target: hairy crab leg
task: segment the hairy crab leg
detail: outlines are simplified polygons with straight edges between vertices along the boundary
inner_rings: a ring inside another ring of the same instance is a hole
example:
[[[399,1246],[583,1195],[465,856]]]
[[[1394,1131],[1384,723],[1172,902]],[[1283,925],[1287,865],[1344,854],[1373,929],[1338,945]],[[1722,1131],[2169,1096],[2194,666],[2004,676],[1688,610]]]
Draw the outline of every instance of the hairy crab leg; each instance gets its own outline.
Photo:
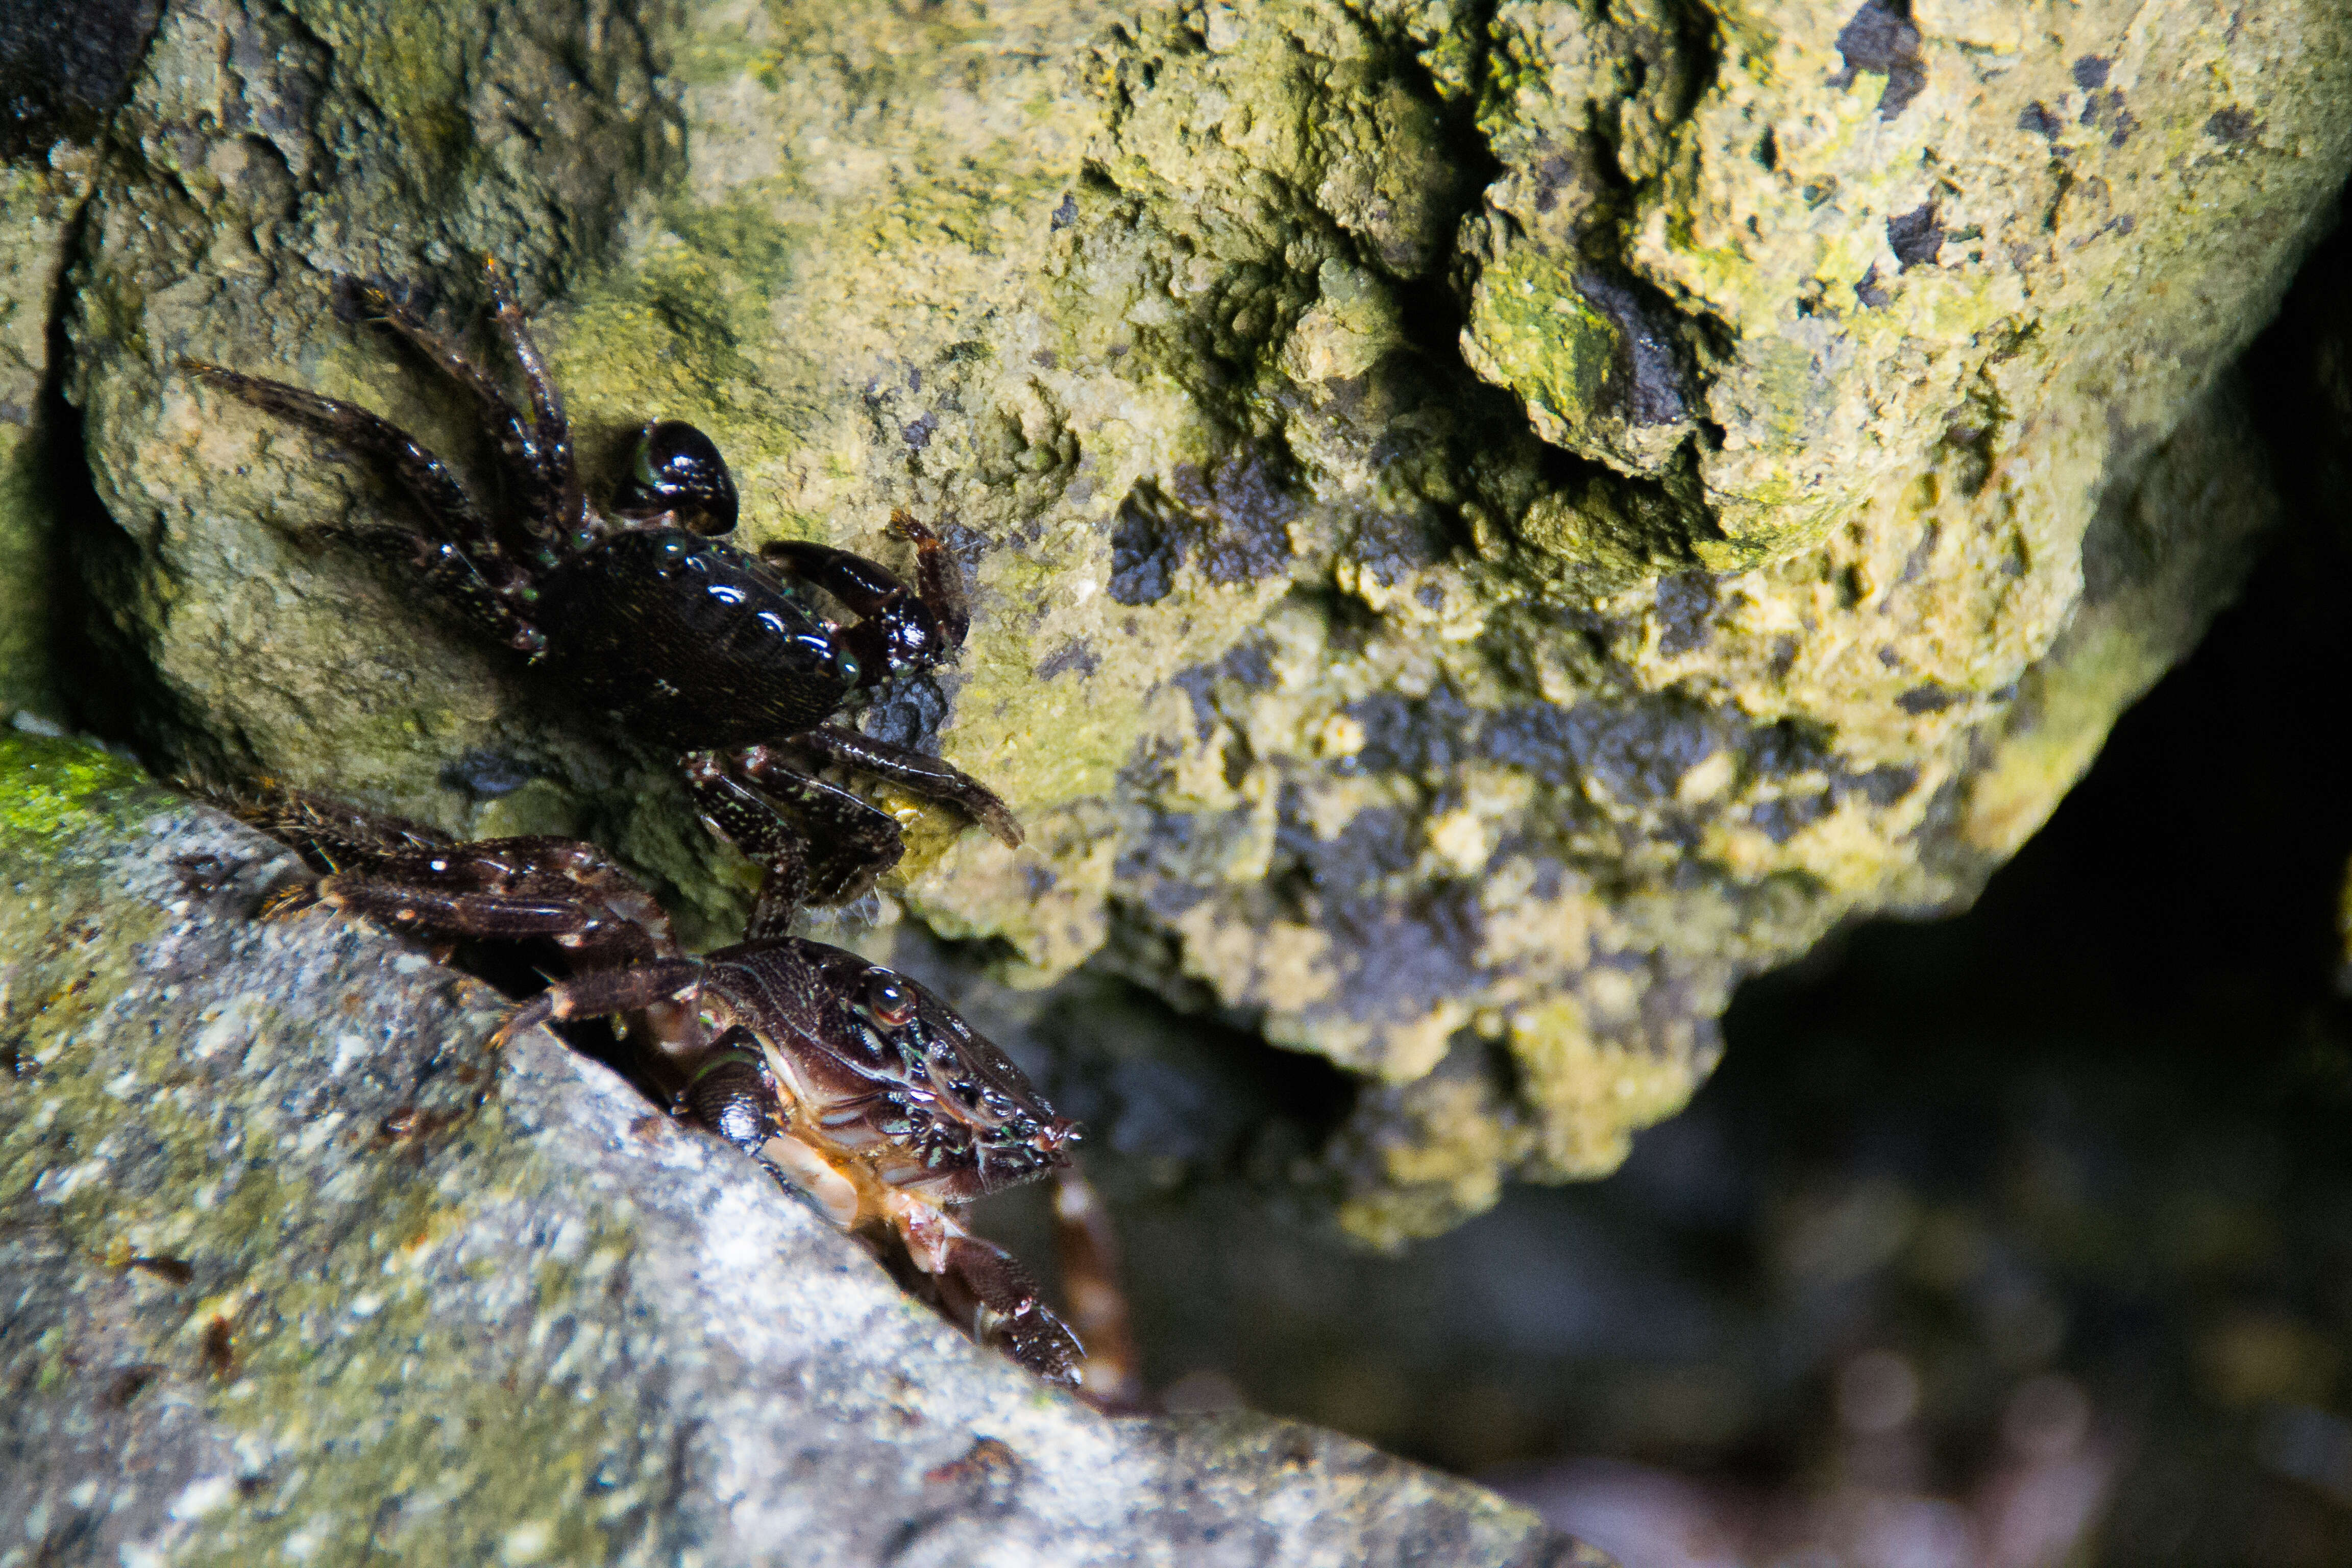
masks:
[[[246,787],[222,786],[196,778],[182,778],[179,786],[297,851],[314,870],[332,874],[347,864],[369,864],[394,855],[448,847],[452,841],[436,829],[387,814],[371,811],[263,778]]]
[[[329,536],[341,538],[379,559],[420,575],[438,601],[451,605],[478,628],[529,658],[537,658],[546,648],[546,635],[512,607],[509,598],[493,586],[458,546],[398,528],[322,529]]]
[[[264,918],[279,918],[322,904],[409,934],[441,939],[510,940],[545,936],[569,953],[568,965],[611,967],[678,955],[668,915],[641,887],[585,843],[540,835],[453,843],[413,823],[273,786],[255,797],[212,790],[201,791],[235,816],[295,848],[320,878],[278,888],[264,899]]]
[[[490,1046],[497,1049],[520,1032],[549,1023],[635,1012],[665,1003],[685,1001],[698,989],[706,967],[698,959],[665,959],[625,969],[595,972],[555,984],[513,1013],[491,1037]]]
[[[806,898],[810,880],[805,840],[782,819],[773,804],[755,788],[728,773],[725,762],[712,752],[690,752],[682,765],[688,791],[709,827],[764,867],[762,885],[744,934],[746,942],[755,942],[785,936]]]
[[[556,530],[556,498],[562,483],[542,445],[542,432],[520,414],[488,371],[474,363],[455,342],[437,332],[379,284],[356,280],[351,285],[358,300],[369,315],[394,329],[446,375],[470,392],[493,426],[520,516],[529,537],[521,543],[528,549],[551,538]]]
[[[417,533],[427,569],[446,592],[455,587],[460,605],[479,621],[490,618],[482,593],[467,586],[469,575],[502,604],[529,591],[529,575],[510,560],[486,520],[446,466],[400,428],[366,409],[286,384],[185,358],[180,363],[188,374],[285,421],[345,445],[384,468],[406,497],[444,536],[445,551],[433,551],[433,540]],[[535,654],[543,644],[539,633],[509,608],[500,620],[500,634],[521,651]],[[355,531],[366,539],[404,531],[371,529]]]
[[[1086,1350],[1073,1331],[1045,1305],[1038,1287],[1009,1252],[957,1228],[932,1247],[936,1267],[929,1268],[947,1314],[981,1343],[996,1349],[1045,1380],[1073,1388],[1078,1387]],[[909,1254],[923,1266],[927,1247],[908,1237]]]
[[[866,894],[903,856],[903,841],[898,822],[850,792],[813,776],[807,765],[774,746],[753,745],[727,755],[725,762],[764,795],[782,802],[801,815],[807,831],[803,839],[811,851],[805,889],[809,901],[823,905],[851,901]]]
[[[479,563],[504,561],[504,552],[469,496],[446,467],[406,433],[369,410],[293,385],[193,359],[183,359],[182,367],[192,375],[285,421],[344,444],[383,467],[421,511]]]
[[[794,742],[823,752],[829,760],[866,772],[928,798],[945,801],[959,806],[1009,848],[1021,847],[1024,833],[1008,806],[983,784],[939,759],[835,726],[821,726],[793,738]]]
[[[533,406],[540,461],[554,499],[553,522],[558,537],[570,537],[585,522],[585,501],[572,450],[572,433],[558,388],[529,331],[504,266],[493,256],[483,257],[485,278],[493,303],[493,321],[524,380]]]
[[[579,907],[528,896],[479,892],[446,892],[397,882],[365,872],[341,874],[322,879],[315,889],[319,901],[394,927],[485,938],[569,935],[586,930],[592,920]]]

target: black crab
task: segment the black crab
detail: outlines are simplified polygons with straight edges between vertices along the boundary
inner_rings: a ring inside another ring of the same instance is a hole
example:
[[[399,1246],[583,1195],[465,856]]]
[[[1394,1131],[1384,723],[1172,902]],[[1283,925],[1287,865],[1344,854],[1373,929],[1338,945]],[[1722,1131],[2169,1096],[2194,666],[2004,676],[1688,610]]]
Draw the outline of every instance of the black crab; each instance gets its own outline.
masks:
[[[559,393],[530,336],[501,266],[484,261],[493,323],[530,395],[527,416],[488,373],[380,285],[349,283],[360,311],[391,327],[471,396],[496,439],[508,506],[486,514],[442,461],[373,412],[302,388],[189,358],[189,374],[380,467],[438,537],[394,526],[345,531],[358,545],[408,567],[472,626],[518,652],[567,700],[611,721],[626,734],[682,752],[686,784],[707,823],[773,870],[800,842],[777,805],[799,812],[817,858],[805,868],[807,900],[833,904],[858,897],[903,854],[896,819],[817,774],[829,763],[877,776],[915,795],[955,804],[1010,847],[1023,841],[1018,821],[989,788],[939,759],[825,722],[860,692],[932,668],[958,653],[970,628],[960,570],[945,544],[926,526],[899,511],[891,527],[916,549],[915,586],[866,558],[810,542],[769,542],[751,553],[725,542],[740,510],[734,480],[715,444],[693,426],[667,420],[644,426],[630,475],[601,510],[584,496]],[[807,590],[821,590],[859,620],[837,626],[812,605]],[[782,931],[770,909],[754,918],[754,935]]]
[[[298,851],[316,876],[282,884],[263,901],[264,915],[281,917],[322,905],[428,942],[514,943],[563,977],[512,1014],[492,1043],[542,1023],[625,1016],[634,1075],[677,1116],[718,1134],[809,1196],[835,1225],[878,1243],[895,1237],[916,1284],[952,1322],[1051,1383],[1078,1388],[1086,1352],[1015,1258],[967,1229],[953,1211],[972,1200],[1066,1167],[1076,1127],[1054,1112],[1016,1065],[925,986],[848,951],[775,931],[697,959],[683,954],[657,902],[592,845],[544,836],[456,842],[428,828],[296,790],[268,784],[247,791],[198,790],[215,804]],[[778,904],[791,900],[804,871],[788,853],[772,881]]]

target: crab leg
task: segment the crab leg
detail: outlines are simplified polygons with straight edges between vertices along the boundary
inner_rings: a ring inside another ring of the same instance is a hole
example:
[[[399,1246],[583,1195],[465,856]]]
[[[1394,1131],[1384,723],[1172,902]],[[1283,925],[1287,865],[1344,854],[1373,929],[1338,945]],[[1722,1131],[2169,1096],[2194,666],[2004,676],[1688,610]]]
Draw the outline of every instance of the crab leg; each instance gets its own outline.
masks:
[[[709,827],[765,868],[761,889],[744,935],[747,942],[785,936],[807,895],[809,878],[806,847],[801,836],[783,821],[773,804],[759,791],[729,773],[725,762],[712,752],[689,752],[682,768],[690,795]]]
[[[1008,1252],[979,1237],[961,1233],[945,1238],[934,1277],[946,1314],[981,1343],[997,1349],[1046,1381],[1076,1387],[1087,1352],[1076,1335],[1044,1303],[1037,1285]],[[920,1264],[923,1250],[910,1238],[909,1250]]]
[[[454,342],[438,333],[380,285],[354,280],[352,290],[370,316],[393,328],[445,374],[472,394],[495,431],[518,510],[533,544],[551,536],[559,525],[554,515],[562,479],[544,443],[544,430],[523,417],[488,373],[473,363]]]
[[[866,684],[929,667],[959,648],[969,625],[959,598],[951,595],[939,604],[912,589],[886,567],[854,553],[806,542],[778,541],[761,546],[761,558],[833,595],[860,619],[839,634],[865,667]],[[941,567],[936,558],[922,569],[934,585],[945,584],[953,561]]]
[[[1147,1397],[1125,1292],[1119,1285],[1117,1240],[1109,1215],[1091,1186],[1074,1166],[1054,1173],[1054,1210],[1063,1290],[1087,1349],[1077,1371],[1084,1398],[1111,1415],[1139,1412],[1147,1407]]]
[[[804,541],[772,541],[760,545],[761,558],[784,568],[836,598],[854,614],[865,618],[883,616],[918,598],[916,593],[887,567],[852,552]]]
[[[519,1032],[553,1021],[568,1021],[576,1017],[597,1017],[642,1010],[661,1003],[686,1000],[699,985],[705,966],[697,959],[667,959],[623,969],[593,973],[554,985],[512,1014],[490,1039],[495,1049]]]
[[[1007,805],[982,783],[939,759],[838,727],[822,726],[794,737],[795,742],[820,752],[833,761],[867,772],[928,798],[946,801],[961,808],[1008,847],[1017,847],[1024,842],[1024,831]]]
[[[572,935],[583,931],[593,923],[592,917],[577,905],[527,896],[480,892],[446,892],[388,879],[368,873],[346,873],[323,879],[315,889],[319,901],[394,927],[446,934],[488,938]]]
[[[559,536],[568,536],[584,521],[584,498],[572,452],[571,430],[559,391],[526,327],[506,270],[494,256],[484,256],[484,272],[494,305],[493,321],[525,381],[533,405],[540,463],[555,501],[551,521]]]
[[[895,867],[904,853],[898,822],[851,793],[814,777],[804,763],[778,748],[755,744],[732,752],[726,761],[764,795],[784,803],[802,815],[809,830],[804,840],[817,857],[808,868],[806,895],[811,902],[823,905],[851,901],[869,890],[877,879]]]
[[[281,419],[344,444],[382,467],[492,594],[501,596],[524,585],[523,574],[509,559],[488,522],[446,465],[401,429],[366,409],[285,384],[190,358],[180,363],[190,374]],[[369,530],[369,534],[395,531]]]
[[[954,556],[936,533],[903,509],[892,513],[891,530],[916,546],[919,597],[933,611],[951,647],[961,647],[969,630],[969,608],[961,569]]]
[[[342,538],[380,559],[415,572],[440,600],[456,608],[479,629],[528,657],[535,658],[546,647],[545,634],[513,609],[509,600],[487,580],[475,563],[458,546],[400,528],[366,528],[321,531]]]
[[[969,616],[961,569],[939,535],[902,509],[892,513],[891,531],[917,546],[917,588],[910,590],[901,578],[876,563],[848,552],[804,542],[777,541],[761,545],[761,557],[793,571],[842,601],[845,606],[864,618],[904,614],[909,598],[919,602],[931,614],[949,648],[961,648],[969,631]]]

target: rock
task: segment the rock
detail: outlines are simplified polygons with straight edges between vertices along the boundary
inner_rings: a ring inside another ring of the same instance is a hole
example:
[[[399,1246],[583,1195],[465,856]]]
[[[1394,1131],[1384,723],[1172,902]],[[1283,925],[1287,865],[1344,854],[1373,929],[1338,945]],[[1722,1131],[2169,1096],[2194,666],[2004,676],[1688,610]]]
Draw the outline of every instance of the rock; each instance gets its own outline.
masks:
[[[69,214],[87,183],[41,167],[0,163],[0,298],[12,307],[0,315],[0,709],[58,712],[49,678],[52,510],[45,484],[44,444],[33,428],[47,365],[47,327],[53,319],[54,287],[63,262],[67,227],[59,208]]]
[[[152,788],[126,765],[73,743],[0,735],[0,993],[6,1072],[0,1075],[0,1563],[356,1561],[377,1551],[411,1562],[746,1563],[1604,1563],[1489,1494],[1307,1426],[1253,1416],[1106,1419],[972,1344],[899,1292],[875,1260],[730,1149],[657,1113],[612,1074],[535,1033],[493,1059],[481,1044],[503,1011],[495,994],[357,924],[321,915],[260,924],[248,910],[291,858],[220,816]]]
[[[96,486],[118,526],[81,552],[149,749],[215,766],[259,766],[464,829],[587,829],[658,878],[709,937],[740,919],[744,869],[693,826],[661,760],[560,716],[508,666],[318,531],[388,515],[379,489],[305,438],[193,385],[174,367],[188,353],[366,401],[470,466],[481,456],[448,390],[330,308],[335,273],[415,281],[454,326],[474,310],[473,252],[514,264],[602,478],[647,414],[695,420],[737,463],[750,537],[809,536],[887,557],[893,506],[947,523],[977,583],[977,626],[961,668],[877,710],[877,730],[928,742],[1006,793],[1032,829],[1019,855],[929,816],[887,911],[1002,953],[1006,979],[1041,987],[1089,964],[1341,1068],[1366,1085],[1348,1129],[1295,1173],[1370,1242],[1437,1230],[1493,1200],[1502,1180],[1601,1173],[1706,1071],[1728,990],[1856,912],[1962,901],[2075,777],[2114,716],[2227,595],[2266,494],[2214,378],[2266,316],[2351,162],[2352,16],[2316,0],[2221,18],[2190,0],[2095,0],[2039,14],[1974,3],[1682,6],[1507,0],[1491,14],[1408,0],[1263,0],[1125,11],[1080,0],[814,6],[419,4],[392,33],[340,6],[190,0],[167,8],[85,217],[68,331]]]
[[[79,428],[49,429],[61,409],[54,396],[50,347],[58,315],[56,293],[75,237],[75,220],[92,186],[93,141],[127,87],[158,10],[158,0],[91,0],[73,8],[20,7],[0,20],[0,92],[5,96],[5,116],[0,119],[0,715],[26,710],[53,721],[68,710],[51,666],[60,615],[52,601],[62,574],[56,559],[59,470],[73,471],[58,448],[79,441]]]

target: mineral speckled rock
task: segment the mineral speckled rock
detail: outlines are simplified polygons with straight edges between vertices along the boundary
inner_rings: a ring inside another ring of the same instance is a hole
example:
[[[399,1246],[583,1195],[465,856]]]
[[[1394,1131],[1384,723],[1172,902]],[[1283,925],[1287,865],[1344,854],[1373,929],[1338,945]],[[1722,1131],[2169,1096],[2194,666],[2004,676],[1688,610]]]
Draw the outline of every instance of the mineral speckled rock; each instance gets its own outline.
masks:
[[[551,713],[509,668],[317,530],[387,515],[380,487],[173,370],[190,353],[369,402],[469,464],[481,451],[447,388],[330,307],[337,272],[413,280],[455,326],[474,308],[473,252],[513,261],[601,476],[648,414],[700,423],[737,463],[749,538],[809,536],[895,560],[882,525],[898,505],[947,527],[976,583],[976,629],[961,665],[874,715],[1001,788],[1031,826],[1021,853],[927,815],[891,906],[948,937],[993,942],[1013,979],[1046,985],[1089,961],[1370,1080],[1346,1133],[1299,1171],[1374,1241],[1439,1227],[1489,1201],[1503,1178],[1599,1173],[1705,1072],[1728,988],[1856,911],[1960,899],[2052,806],[2123,703],[2192,638],[2263,514],[2263,478],[2206,389],[2269,310],[2347,167],[2352,15],[2321,0],[2221,12],[2189,0],[1819,5],[1274,0],[1131,8],[1075,1],[505,6],[430,0],[386,28],[348,5],[191,0],[167,7],[86,216],[68,331],[97,487],[120,528],[82,551],[154,748],[350,791],[452,826],[586,828],[661,878],[707,934],[740,916],[743,867],[708,847],[656,759]]]
[[[1446,1563],[1603,1568],[1605,1560],[1489,1494],[1316,1429],[1256,1416],[1111,1421],[976,1347],[899,1292],[875,1261],[723,1143],[671,1123],[614,1077],[536,1033],[493,1059],[482,1044],[503,1011],[495,994],[357,924],[321,915],[256,923],[254,900],[291,861],[276,846],[73,743],[0,736],[0,1563],[362,1562],[724,1564]]]

